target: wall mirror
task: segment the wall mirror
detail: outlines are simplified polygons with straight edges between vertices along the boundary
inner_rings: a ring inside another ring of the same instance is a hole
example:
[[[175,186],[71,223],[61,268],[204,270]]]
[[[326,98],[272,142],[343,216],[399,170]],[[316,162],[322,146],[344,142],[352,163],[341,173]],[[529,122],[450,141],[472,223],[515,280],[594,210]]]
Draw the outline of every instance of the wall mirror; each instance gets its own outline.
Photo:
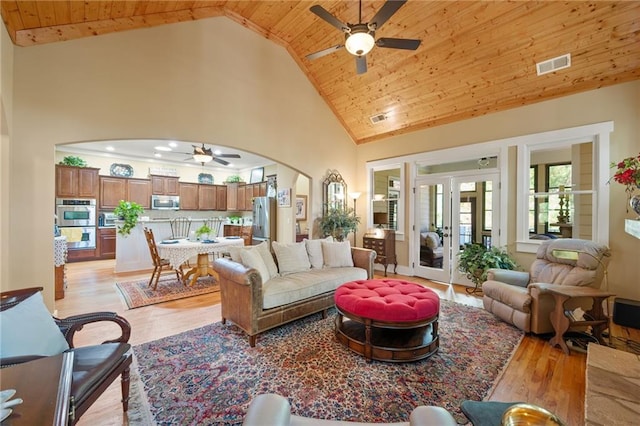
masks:
[[[606,139],[601,133],[574,137],[550,142],[532,143],[518,147],[518,246],[520,251],[531,251],[542,240],[561,238],[575,238],[599,241],[606,241],[606,233],[601,225],[602,221],[606,187],[608,159],[603,158],[602,149]]]
[[[369,221],[369,226],[393,230],[401,234],[403,230],[404,214],[402,207],[404,198],[404,178],[403,169],[401,164],[396,163],[388,165],[372,167],[370,171],[370,201],[371,205]]]
[[[347,207],[347,201],[346,197],[347,191],[347,186],[340,173],[334,170],[330,170],[327,175],[323,183],[323,199],[324,213],[326,214],[329,210],[336,209],[343,209]]]

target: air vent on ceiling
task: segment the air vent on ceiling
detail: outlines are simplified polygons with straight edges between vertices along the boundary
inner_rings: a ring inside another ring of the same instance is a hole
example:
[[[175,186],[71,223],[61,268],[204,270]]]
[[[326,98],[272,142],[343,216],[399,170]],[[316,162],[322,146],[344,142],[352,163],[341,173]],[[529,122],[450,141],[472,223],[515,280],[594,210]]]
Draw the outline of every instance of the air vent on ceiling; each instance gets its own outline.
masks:
[[[377,114],[373,116],[369,117],[372,124],[376,124],[387,120],[387,118],[386,114],[382,113],[381,114]]]
[[[545,61],[536,64],[537,70],[537,74],[541,75],[552,72],[562,69],[567,68],[571,66],[571,58],[570,54],[567,54]]]

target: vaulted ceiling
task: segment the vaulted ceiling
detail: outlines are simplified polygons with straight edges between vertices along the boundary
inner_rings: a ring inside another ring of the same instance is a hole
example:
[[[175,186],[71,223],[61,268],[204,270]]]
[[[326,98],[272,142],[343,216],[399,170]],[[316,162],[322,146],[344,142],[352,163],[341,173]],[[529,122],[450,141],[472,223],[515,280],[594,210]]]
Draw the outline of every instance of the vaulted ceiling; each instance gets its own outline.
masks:
[[[91,1],[1,1],[1,14],[12,40],[18,46],[29,46],[218,16],[225,16],[285,47],[324,99],[356,143],[365,143],[393,135],[447,123],[640,78],[640,1],[539,1],[433,1],[409,0],[376,33],[376,37],[421,39],[421,45],[414,51],[375,47],[366,57],[368,72],[357,75],[353,56],[343,49],[313,60],[306,59],[307,55],[344,42],[344,34],[308,10],[312,5],[319,4],[342,22],[358,23],[358,1]],[[571,54],[571,67],[539,76],[536,72],[536,63],[567,54]],[[362,21],[367,23],[384,4],[384,0],[364,0],[362,4]],[[374,125],[369,118],[383,114],[386,119]]]

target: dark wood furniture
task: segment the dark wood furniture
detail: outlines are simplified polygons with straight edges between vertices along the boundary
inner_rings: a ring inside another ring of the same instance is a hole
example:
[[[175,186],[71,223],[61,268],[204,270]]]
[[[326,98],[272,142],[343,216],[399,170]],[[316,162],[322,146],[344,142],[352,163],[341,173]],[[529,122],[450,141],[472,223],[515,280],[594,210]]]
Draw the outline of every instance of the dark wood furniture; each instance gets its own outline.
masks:
[[[14,389],[16,393],[13,398],[21,398],[24,402],[11,408],[12,412],[10,416],[2,422],[2,426],[28,425],[45,425],[64,426],[68,424],[73,361],[74,355],[73,351],[57,355],[42,358],[0,369],[0,379],[3,389]]]
[[[150,175],[152,195],[179,195],[179,178],[170,176]]]
[[[56,197],[61,198],[98,198],[98,168],[81,167],[56,165]]]
[[[606,344],[602,336],[602,332],[609,327],[609,319],[605,314],[603,310],[603,301],[614,294],[590,287],[575,286],[555,286],[547,288],[547,291],[553,295],[555,300],[555,307],[551,314],[551,320],[555,333],[553,337],[549,342],[552,347],[558,345],[567,355],[571,354],[565,340],[565,334],[573,327],[583,327],[590,326],[592,329],[592,335],[601,344]],[[584,320],[576,320],[571,317],[571,311],[565,310],[564,303],[573,298],[584,298],[582,297],[593,298],[593,305],[592,309],[586,312]]]
[[[124,413],[128,410],[130,368],[132,361],[131,346],[127,343],[131,333],[131,326],[126,319],[112,312],[95,312],[68,317],[61,319],[53,318],[70,347],[69,351],[74,352],[73,371],[78,373],[74,375],[71,384],[68,423],[75,424],[78,420],[98,398],[112,383],[117,377],[121,377],[122,404]],[[85,325],[100,322],[113,322],[120,328],[120,336],[114,339],[106,340],[101,344],[79,347],[74,347],[74,339],[75,333],[81,330]],[[34,287],[0,293],[0,311],[12,308],[37,292],[42,291],[42,287]],[[0,358],[0,367],[7,367],[34,362],[39,359],[52,358],[33,355],[8,358]],[[37,375],[32,381],[34,387],[46,387],[49,381],[43,376]],[[28,383],[27,377],[19,377],[20,383]],[[26,424],[53,424],[35,421]],[[55,392],[46,396],[53,401]],[[5,386],[5,376],[3,371],[2,379],[3,387]],[[16,395],[25,399],[22,395]],[[57,382],[54,380],[57,389]]]
[[[98,257],[101,259],[115,259],[116,251],[116,227],[98,227],[97,239]]]
[[[387,268],[389,264],[394,264],[394,274],[397,273],[397,261],[395,247],[395,231],[386,229],[378,229],[373,233],[368,233],[363,236],[363,247],[369,249],[375,250],[377,254],[375,262],[384,265],[384,276],[387,277]]]
[[[308,239],[309,237],[309,235],[307,234],[296,234],[296,242],[301,242],[305,239]]]
[[[163,258],[159,255],[153,232],[151,229],[145,227],[143,231],[147,242],[154,268],[149,282],[149,286],[153,286],[153,290],[156,290],[160,275],[165,271],[175,271],[176,278],[186,286],[184,273],[181,266],[175,269],[172,268],[169,261]]]

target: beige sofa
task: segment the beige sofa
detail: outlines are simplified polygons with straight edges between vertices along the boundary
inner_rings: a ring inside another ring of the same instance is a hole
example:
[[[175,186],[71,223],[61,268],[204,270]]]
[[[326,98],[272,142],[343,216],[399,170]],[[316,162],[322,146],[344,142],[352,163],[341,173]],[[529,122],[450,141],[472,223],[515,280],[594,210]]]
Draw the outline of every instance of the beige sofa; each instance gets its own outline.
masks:
[[[257,246],[239,248],[231,251],[231,258],[219,258],[214,261],[213,268],[218,273],[221,291],[222,323],[230,320],[248,334],[250,346],[255,346],[257,334],[294,320],[322,311],[325,317],[327,309],[333,306],[335,289],[340,285],[348,281],[373,278],[373,264],[376,254],[373,250],[349,247],[348,243],[335,243],[325,240],[305,240],[304,242],[284,244],[273,242],[274,257],[265,242]]]
[[[500,318],[524,331],[539,334],[552,333],[554,329],[551,323],[550,315],[555,306],[554,297],[547,291],[554,286],[587,286],[599,288],[610,254],[608,247],[591,241],[576,239],[554,239],[544,241],[537,250],[536,259],[530,267],[530,273],[508,270],[492,269],[488,271],[488,278],[482,285],[484,308]],[[575,298],[564,305],[571,310],[580,307],[585,311],[591,309],[592,298]],[[578,253],[577,260],[562,259],[554,255],[554,251]]]

